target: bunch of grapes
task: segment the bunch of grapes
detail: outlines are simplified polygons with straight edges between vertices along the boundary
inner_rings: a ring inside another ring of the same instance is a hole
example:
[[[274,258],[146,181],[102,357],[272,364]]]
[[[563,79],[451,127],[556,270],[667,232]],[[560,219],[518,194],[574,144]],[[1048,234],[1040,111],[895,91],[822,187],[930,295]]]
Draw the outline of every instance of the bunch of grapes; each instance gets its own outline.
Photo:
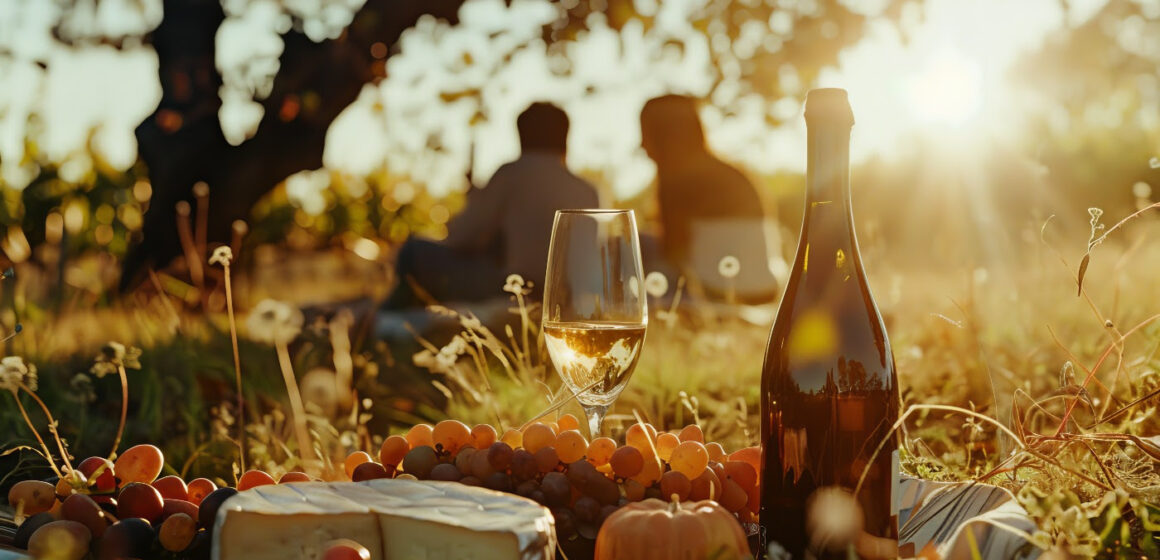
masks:
[[[353,452],[344,463],[348,474],[354,481],[386,477],[449,481],[517,494],[549,507],[555,518],[558,538],[563,541],[595,538],[603,521],[623,504],[648,498],[688,500],[714,500],[746,522],[756,521],[758,506],[758,447],[745,448],[728,456],[720,443],[705,443],[702,431],[694,424],[675,432],[659,432],[647,423],[634,424],[627,431],[623,445],[608,437],[598,437],[589,442],[580,432],[577,418],[567,413],[553,422],[534,422],[521,430],[507,429],[501,436],[493,426],[483,424],[472,427],[455,420],[413,426],[404,436],[394,435],[384,439],[377,462],[366,452]]]
[[[9,491],[8,499],[18,518],[26,517],[17,529],[12,544],[18,548],[26,548],[32,557],[77,560],[90,556],[97,560],[167,558],[182,560],[206,560],[210,559],[213,525],[218,509],[230,497],[242,490],[276,482],[269,474],[259,470],[248,471],[239,478],[236,488],[222,487],[203,477],[186,482],[179,476],[159,477],[165,464],[161,449],[151,445],[138,445],[127,450],[113,462],[101,457],[90,457],[59,479],[51,481],[27,480],[16,483]],[[365,552],[346,543],[336,543],[326,560],[359,560]],[[313,479],[302,472],[288,472],[278,482],[308,481]]]

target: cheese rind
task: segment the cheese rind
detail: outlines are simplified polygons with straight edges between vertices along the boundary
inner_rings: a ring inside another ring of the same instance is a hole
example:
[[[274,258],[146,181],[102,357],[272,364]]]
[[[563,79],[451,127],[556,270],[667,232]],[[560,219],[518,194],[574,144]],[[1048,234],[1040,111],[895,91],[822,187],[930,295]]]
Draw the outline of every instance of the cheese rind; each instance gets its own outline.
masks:
[[[372,560],[548,560],[554,556],[555,542],[553,518],[546,508],[520,497],[449,482],[379,479],[361,482],[298,483],[264,486],[238,493],[223,504],[216,519],[213,552],[214,560],[321,559],[327,542],[336,538],[351,538],[369,549]]]

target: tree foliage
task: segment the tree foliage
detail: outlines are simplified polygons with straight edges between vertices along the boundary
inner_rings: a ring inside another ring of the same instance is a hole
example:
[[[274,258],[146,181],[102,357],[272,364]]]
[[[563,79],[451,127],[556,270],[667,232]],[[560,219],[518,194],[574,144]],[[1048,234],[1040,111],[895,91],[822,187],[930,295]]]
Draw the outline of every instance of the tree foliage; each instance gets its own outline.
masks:
[[[326,131],[338,114],[356,98],[363,85],[386,78],[386,59],[397,50],[401,33],[425,17],[455,24],[464,0],[369,0],[363,3],[279,2],[282,50],[273,61],[260,55],[243,64],[223,69],[215,43],[218,30],[230,15],[243,12],[245,3],[227,0],[164,0],[161,4],[135,1],[136,24],[101,27],[102,2],[63,1],[52,35],[57,41],[77,48],[101,43],[123,49],[151,45],[158,54],[162,99],[155,111],[137,128],[139,151],[153,182],[153,197],[145,218],[144,239],[126,258],[126,281],[149,265],[162,266],[179,251],[173,206],[192,199],[191,188],[200,181],[211,187],[210,238],[224,241],[232,221],[244,218],[259,197],[296,171],[320,167]],[[623,0],[569,0],[547,4],[554,10],[538,38],[509,46],[500,66],[521,49],[545,49],[561,74],[569,74],[568,44],[597,29],[628,30],[664,40],[667,49],[708,48],[713,87],[709,99],[724,107],[749,94],[772,100],[800,96],[822,68],[835,62],[840,49],[859,40],[869,15],[842,1],[795,2],[749,0],[690,3],[684,22],[663,22],[666,8],[658,2]],[[239,146],[227,142],[217,115],[222,106],[221,92],[231,88],[244,90],[264,111],[259,124]],[[444,92],[439,101],[446,103],[478,92],[468,89]],[[885,15],[895,14],[903,2],[891,2]],[[694,29],[698,34],[674,33],[674,28]],[[766,112],[771,125],[778,122],[772,110]],[[634,48],[621,40],[620,49]]]

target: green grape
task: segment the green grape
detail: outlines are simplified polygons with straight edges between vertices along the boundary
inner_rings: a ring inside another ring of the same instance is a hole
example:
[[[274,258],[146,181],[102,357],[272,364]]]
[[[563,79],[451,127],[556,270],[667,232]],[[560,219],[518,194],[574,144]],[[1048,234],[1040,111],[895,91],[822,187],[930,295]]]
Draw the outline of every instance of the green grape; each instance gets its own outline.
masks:
[[[438,462],[437,454],[433,448],[425,446],[420,446],[414,448],[405,455],[402,464],[404,472],[412,475],[419,479],[425,479],[429,478],[431,472]]]

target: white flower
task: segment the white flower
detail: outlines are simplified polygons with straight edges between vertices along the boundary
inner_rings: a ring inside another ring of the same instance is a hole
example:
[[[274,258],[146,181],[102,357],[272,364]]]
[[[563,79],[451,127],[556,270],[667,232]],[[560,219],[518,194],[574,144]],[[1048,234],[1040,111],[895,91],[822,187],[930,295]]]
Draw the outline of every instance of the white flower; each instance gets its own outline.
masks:
[[[210,265],[219,264],[224,267],[228,267],[231,263],[233,259],[233,256],[231,248],[223,245],[216,248],[213,252],[208,262]]]
[[[478,317],[470,312],[460,316],[460,324],[466,329],[475,331],[479,331],[483,329],[483,325]]]
[[[732,279],[738,275],[740,271],[740,262],[735,256],[727,255],[720,260],[718,266],[718,271],[721,276],[728,279]]]
[[[436,365],[435,355],[431,350],[426,349],[414,354],[411,361],[417,366],[422,368],[429,369]]]
[[[526,295],[530,293],[529,284],[518,274],[511,274],[506,279],[503,290],[514,295]]]
[[[663,296],[667,293],[669,287],[667,277],[662,273],[658,271],[654,271],[647,274],[645,281],[645,289],[648,294],[655,298],[659,298]]]
[[[117,342],[111,341],[104,345],[96,358],[95,362],[90,371],[99,378],[103,378],[105,375],[117,373],[120,366],[129,369],[140,369],[139,358],[142,350],[132,347],[127,347]]]
[[[468,350],[468,344],[462,335],[457,335],[446,345],[440,349],[439,353],[435,356],[435,360],[439,367],[444,371],[448,370],[454,367],[460,356]]]
[[[246,325],[250,338],[256,341],[274,345],[287,344],[296,338],[302,329],[304,318],[300,310],[286,303],[269,299],[265,299],[258,303],[247,318]]]
[[[6,390],[16,393],[19,389],[21,384],[27,386],[29,390],[35,391],[37,388],[37,376],[35,366],[26,363],[21,357],[15,356],[8,356],[0,360],[0,390]]]

